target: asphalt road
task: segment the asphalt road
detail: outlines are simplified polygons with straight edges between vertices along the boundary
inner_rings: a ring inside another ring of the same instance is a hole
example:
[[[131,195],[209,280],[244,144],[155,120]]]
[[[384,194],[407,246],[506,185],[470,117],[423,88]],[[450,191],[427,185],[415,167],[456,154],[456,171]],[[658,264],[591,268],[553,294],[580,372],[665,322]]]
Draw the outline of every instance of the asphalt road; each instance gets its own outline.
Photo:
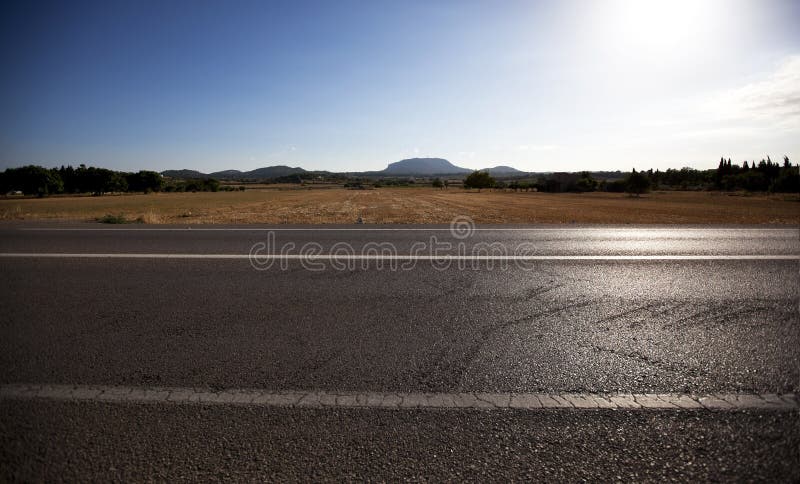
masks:
[[[629,412],[594,411],[485,412],[361,410],[347,409],[305,410],[278,408],[175,406],[27,402],[23,405],[0,404],[0,443],[3,447],[0,480],[48,481],[163,481],[337,481],[352,480],[398,481],[625,481],[629,482],[702,481],[797,482],[800,423],[796,413],[754,413],[667,411]]]
[[[610,226],[547,225],[481,226],[462,239],[453,235],[449,226],[392,225],[308,226],[153,226],[141,225],[107,226],[95,224],[7,224],[0,226],[0,252],[188,253],[246,254],[255,243],[268,241],[268,232],[274,233],[276,246],[283,247],[290,242],[295,244],[293,254],[310,241],[320,245],[326,252],[337,244],[346,243],[359,251],[369,243],[389,242],[402,254],[412,253],[412,246],[421,242],[430,248],[434,236],[441,253],[457,253],[459,243],[463,243],[470,253],[476,244],[497,244],[510,249],[528,242],[531,255],[599,255],[682,254],[704,255],[717,254],[799,254],[798,228],[753,226],[636,226],[632,225]],[[449,249],[440,244],[452,244]]]
[[[187,228],[78,225],[3,225],[0,234],[0,383],[102,384],[106,385],[421,392],[483,392],[798,393],[800,378],[800,234],[797,228],[729,227],[482,227],[462,238],[445,227],[272,227]],[[44,479],[54,476],[82,478],[202,477],[275,478],[523,478],[762,478],[797,480],[800,466],[800,433],[796,413],[574,412],[391,411],[372,409],[298,409],[143,405],[84,402],[3,402],[0,409],[5,477]],[[389,262],[349,260],[341,266],[322,260],[312,267],[299,260],[280,260],[260,271],[246,259],[181,258],[185,255],[245,255],[257,242],[271,242],[265,253],[296,253],[312,242],[325,254],[345,243],[356,255],[377,244],[390,244],[398,255],[426,254],[417,244],[449,244],[437,254],[466,254],[466,259],[445,265],[411,258],[394,267]],[[468,258],[489,246],[511,255],[524,243],[527,254],[554,258],[523,263]],[[180,258],[37,257],[31,254],[173,254]],[[615,260],[616,256],[683,256],[675,259]],[[596,260],[569,259],[583,254],[602,257]]]

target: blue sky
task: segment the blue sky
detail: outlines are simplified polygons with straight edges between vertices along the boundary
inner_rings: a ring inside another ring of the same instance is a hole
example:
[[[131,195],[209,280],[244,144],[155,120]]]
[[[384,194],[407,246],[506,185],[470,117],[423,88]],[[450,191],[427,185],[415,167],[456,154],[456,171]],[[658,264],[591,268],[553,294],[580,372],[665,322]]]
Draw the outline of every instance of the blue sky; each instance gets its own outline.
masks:
[[[0,168],[32,163],[50,166],[85,163],[125,170],[191,168],[206,171],[253,168],[281,164],[336,171],[377,170],[403,157],[441,156],[460,166],[478,168],[503,164],[531,171],[546,171],[715,166],[720,155],[740,160],[785,155],[800,160],[800,2],[777,0],[629,0],[354,2],[129,1],[6,3],[0,23]]]

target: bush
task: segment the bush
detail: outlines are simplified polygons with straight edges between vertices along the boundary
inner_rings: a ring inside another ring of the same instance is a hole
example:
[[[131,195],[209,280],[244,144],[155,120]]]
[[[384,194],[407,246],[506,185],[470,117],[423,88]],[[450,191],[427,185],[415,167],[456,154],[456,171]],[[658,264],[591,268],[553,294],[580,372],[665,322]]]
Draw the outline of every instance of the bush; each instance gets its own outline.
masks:
[[[208,178],[206,179],[191,179],[182,184],[178,184],[176,187],[176,191],[198,192],[208,192],[206,191],[215,192],[220,191],[220,182],[215,179]]]
[[[477,188],[479,191],[483,188],[489,188],[495,185],[495,181],[488,172],[475,171],[467,176],[464,182],[464,188],[470,189],[471,188]]]
[[[574,184],[574,189],[579,192],[592,192],[596,190],[598,186],[598,181],[593,178],[589,173],[585,171],[581,173],[581,178]]]
[[[122,214],[116,215],[108,214],[98,219],[98,222],[108,224],[124,224],[129,222]]]

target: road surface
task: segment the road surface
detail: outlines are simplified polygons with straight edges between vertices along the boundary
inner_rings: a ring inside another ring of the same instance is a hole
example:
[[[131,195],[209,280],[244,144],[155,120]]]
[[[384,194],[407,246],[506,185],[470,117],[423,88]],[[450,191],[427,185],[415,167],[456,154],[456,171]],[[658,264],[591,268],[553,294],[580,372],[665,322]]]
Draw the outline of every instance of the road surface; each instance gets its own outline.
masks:
[[[33,479],[240,478],[458,478],[638,479],[739,477],[790,480],[800,479],[800,425],[794,403],[775,409],[753,404],[774,398],[794,402],[800,386],[800,230],[789,227],[556,227],[426,226],[216,227],[7,224],[0,227],[0,381],[7,397],[0,399],[3,478]],[[144,389],[172,391],[174,397],[244,391],[315,395],[316,405],[236,403],[172,402],[131,397]],[[643,401],[646,395],[731,398],[730,410],[710,411],[665,404],[657,408],[574,409],[577,403],[599,395],[599,402]],[[363,403],[397,396],[420,408]],[[528,395],[537,403],[509,408],[515,395]],[[504,405],[487,410],[476,395]],[[20,397],[17,389],[28,386],[40,396]],[[539,409],[549,396],[564,404]],[[116,391],[128,396],[109,401]]]

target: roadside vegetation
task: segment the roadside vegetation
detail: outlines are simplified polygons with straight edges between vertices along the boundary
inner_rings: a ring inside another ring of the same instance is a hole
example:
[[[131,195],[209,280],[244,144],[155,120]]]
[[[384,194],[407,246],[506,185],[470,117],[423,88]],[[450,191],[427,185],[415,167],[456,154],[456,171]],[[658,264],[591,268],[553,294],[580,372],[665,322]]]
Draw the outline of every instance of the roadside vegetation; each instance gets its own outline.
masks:
[[[110,224],[124,224],[130,222],[125,216],[120,214],[116,215],[112,214],[107,214],[98,218],[97,221],[101,223]]]

